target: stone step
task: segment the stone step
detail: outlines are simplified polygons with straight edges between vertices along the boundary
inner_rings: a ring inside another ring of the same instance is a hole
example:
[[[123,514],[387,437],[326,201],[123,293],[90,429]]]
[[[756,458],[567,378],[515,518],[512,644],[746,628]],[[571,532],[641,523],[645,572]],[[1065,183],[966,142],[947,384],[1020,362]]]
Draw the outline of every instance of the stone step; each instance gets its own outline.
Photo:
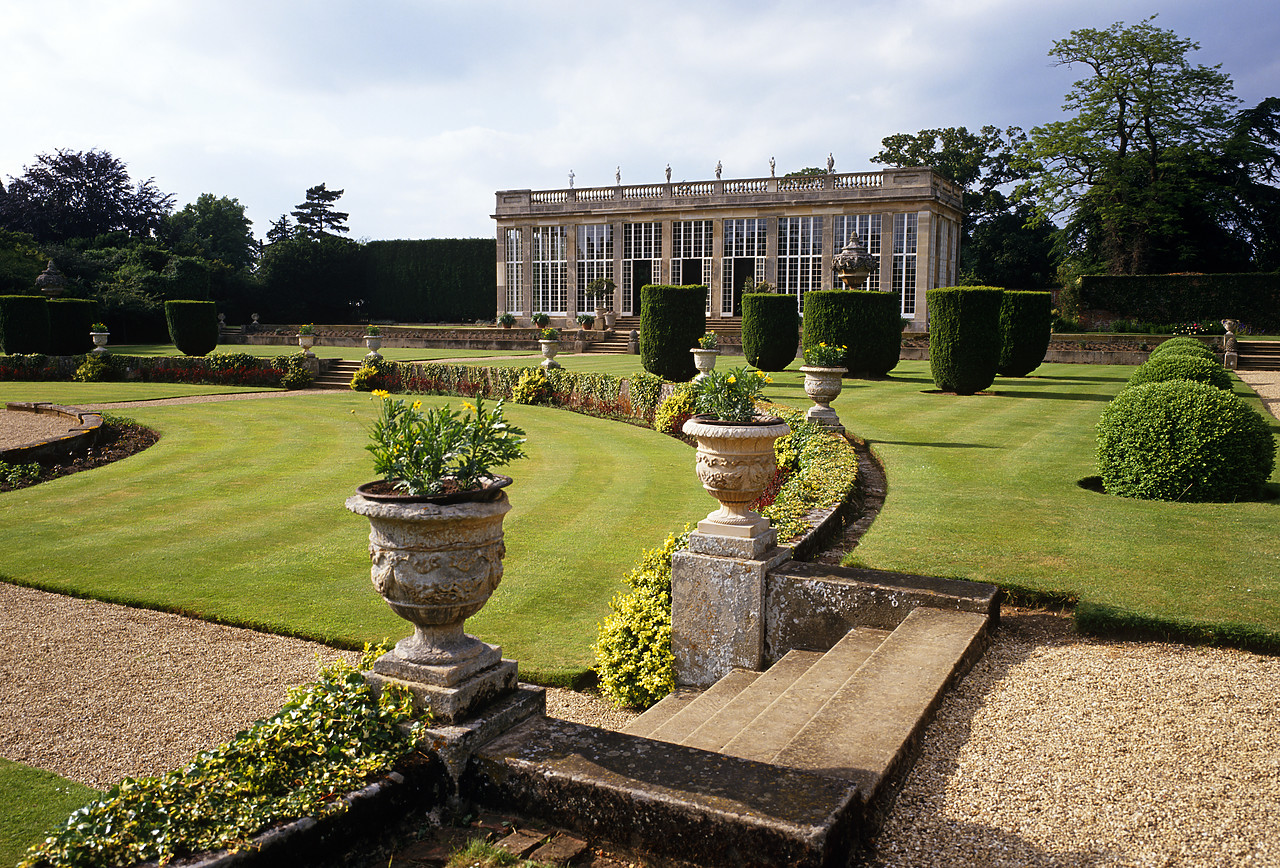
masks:
[[[621,731],[628,734],[644,737],[650,737],[653,731],[676,715],[701,695],[704,691],[694,688],[676,688],[676,689],[625,726]]]
[[[906,756],[952,680],[970,667],[985,645],[987,618],[986,614],[928,608],[915,608],[786,746],[771,758],[773,764],[806,770],[822,775],[853,781],[867,799],[873,797]]]
[[[681,710],[650,732],[648,738],[678,744],[705,721],[734,699],[737,695],[751,685],[761,673],[736,668],[703,692]]]
[[[869,628],[855,628],[782,692],[771,704],[745,725],[734,737],[720,748],[723,753],[746,759],[768,762],[782,750],[810,721],[878,648],[889,635],[891,631]]]
[[[752,683],[680,741],[684,745],[715,751],[719,751],[770,706],[796,681],[825,656],[820,652],[792,650],[756,678]]]

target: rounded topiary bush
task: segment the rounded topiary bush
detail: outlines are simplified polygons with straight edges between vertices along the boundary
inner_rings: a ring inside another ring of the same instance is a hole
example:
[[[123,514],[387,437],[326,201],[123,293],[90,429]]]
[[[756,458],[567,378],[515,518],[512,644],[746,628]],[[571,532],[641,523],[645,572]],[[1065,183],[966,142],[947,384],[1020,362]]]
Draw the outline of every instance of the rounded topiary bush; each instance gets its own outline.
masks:
[[[1053,314],[1051,294],[1047,292],[1006,290],[1003,295],[1000,316],[1001,348],[997,371],[1001,376],[1026,377],[1043,362],[1051,336]]]
[[[1001,353],[1000,313],[1004,294],[1002,289],[990,287],[947,287],[928,290],[926,294],[929,313],[929,345],[931,373],[939,389],[963,395],[972,394],[987,388],[994,382]]]
[[[1122,391],[1104,410],[1097,426],[1097,458],[1104,489],[1110,494],[1147,499],[1201,502],[1227,502],[1257,497],[1274,467],[1275,443],[1268,423],[1240,397],[1205,384],[1180,380],[1139,385]]]
[[[1166,355],[1188,355],[1209,360],[1216,361],[1217,357],[1213,350],[1202,342],[1193,337],[1179,336],[1165,341],[1157,346],[1150,352],[1148,359],[1160,358]]]
[[[50,331],[50,355],[77,355],[91,351],[94,345],[90,336],[97,311],[97,302],[86,299],[49,299],[47,303]]]
[[[757,369],[774,372],[783,370],[795,360],[799,343],[799,317],[793,296],[768,293],[747,293],[742,296],[742,347],[747,363]]]
[[[50,334],[50,324],[47,301],[43,296],[19,295],[0,296],[0,352],[8,354],[44,354],[49,352]]]
[[[1174,353],[1167,353],[1163,356],[1153,357],[1135,369],[1128,382],[1129,387],[1146,383],[1185,380],[1207,384],[1226,391],[1232,391],[1232,380],[1227,370],[1215,360],[1203,358],[1197,355],[1185,355]]]
[[[164,303],[166,320],[171,340],[179,351],[189,356],[204,356],[216,349],[219,335],[219,330],[215,303],[210,301],[172,300]]]
[[[847,347],[844,366],[854,375],[884,376],[897,365],[901,351],[902,320],[899,313],[897,296],[891,293],[857,290],[824,290],[805,293],[805,306],[803,346],[806,350],[822,343]]]
[[[690,380],[697,372],[691,350],[706,331],[705,309],[707,287],[703,285],[678,286],[662,285],[647,285],[641,288],[641,321],[640,350],[642,365],[647,372],[672,381]]]

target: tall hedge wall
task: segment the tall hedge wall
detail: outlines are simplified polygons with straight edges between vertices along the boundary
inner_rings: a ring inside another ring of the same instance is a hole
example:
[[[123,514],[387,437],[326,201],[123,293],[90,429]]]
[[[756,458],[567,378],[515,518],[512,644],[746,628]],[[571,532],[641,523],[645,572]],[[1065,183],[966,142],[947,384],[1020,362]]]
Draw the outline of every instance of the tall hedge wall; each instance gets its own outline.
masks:
[[[54,355],[74,355],[92,351],[93,343],[89,334],[97,313],[97,303],[87,299],[50,299],[47,307],[50,325],[50,353]]]
[[[1047,292],[1004,290],[1000,314],[1001,348],[997,372],[1003,376],[1022,377],[1028,375],[1043,362],[1052,333],[1052,296]]]
[[[852,375],[884,376],[896,366],[900,357],[902,328],[897,299],[895,294],[858,290],[823,290],[806,292],[803,345],[807,348],[824,342],[830,346],[847,346],[845,365]]]
[[[989,287],[947,287],[931,289],[926,292],[930,321],[929,344],[931,373],[939,390],[966,395],[988,388],[994,381],[1001,352],[1000,314],[1003,294],[1003,289]]]
[[[747,293],[742,296],[742,345],[745,358],[749,365],[763,371],[781,371],[795,360],[799,341],[799,318],[793,296],[768,293]]]
[[[362,246],[361,253],[360,284],[365,302],[363,314],[374,319],[389,319],[408,322],[452,322],[495,319],[496,241],[492,238],[482,239],[440,239],[372,241]]]
[[[697,373],[691,350],[706,330],[705,310],[707,287],[703,285],[676,286],[666,285],[647,285],[641,288],[641,322],[640,349],[642,365],[646,371],[671,381],[687,381]]]
[[[0,352],[8,354],[35,354],[48,352],[50,340],[50,323],[46,300],[43,296],[25,295],[0,295]]]
[[[210,301],[178,300],[165,301],[165,313],[171,338],[178,350],[189,356],[204,356],[216,349],[219,335],[216,307],[215,303]]]
[[[1080,304],[1083,308],[1105,310],[1126,318],[1157,322],[1217,321],[1227,317],[1239,319],[1257,331],[1280,332],[1280,272],[1243,274],[1194,274],[1115,276],[1103,275],[1082,277],[1080,284]]]

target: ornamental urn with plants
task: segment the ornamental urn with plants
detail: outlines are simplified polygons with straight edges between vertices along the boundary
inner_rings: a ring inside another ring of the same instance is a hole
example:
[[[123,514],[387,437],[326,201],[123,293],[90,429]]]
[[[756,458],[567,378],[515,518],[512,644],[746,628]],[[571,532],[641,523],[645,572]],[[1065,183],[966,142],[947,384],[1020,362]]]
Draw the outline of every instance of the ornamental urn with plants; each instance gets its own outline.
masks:
[[[739,368],[726,372],[712,371],[695,384],[694,403],[697,414],[684,423],[682,430],[697,441],[696,472],[706,491],[718,500],[720,507],[698,524],[699,532],[727,537],[756,538],[769,532],[769,521],[748,507],[761,495],[777,469],[773,443],[790,430],[779,418],[760,415],[757,406],[764,388],[772,380],[763,372]]]
[[[694,382],[700,382],[710,372],[714,369],[719,352],[717,335],[713,332],[708,332],[698,339],[698,346],[690,350],[694,357],[695,366],[699,372],[694,378]]]
[[[842,377],[847,371],[844,362],[847,350],[846,346],[832,346],[822,342],[804,349],[804,363],[799,369],[805,374],[804,385],[805,394],[815,403],[806,413],[806,419],[835,432],[844,432],[844,427],[830,404],[842,392]]]
[[[539,341],[541,352],[544,358],[540,365],[543,370],[562,367],[555,359],[559,348],[559,340],[560,334],[557,328],[546,327],[541,329]]]

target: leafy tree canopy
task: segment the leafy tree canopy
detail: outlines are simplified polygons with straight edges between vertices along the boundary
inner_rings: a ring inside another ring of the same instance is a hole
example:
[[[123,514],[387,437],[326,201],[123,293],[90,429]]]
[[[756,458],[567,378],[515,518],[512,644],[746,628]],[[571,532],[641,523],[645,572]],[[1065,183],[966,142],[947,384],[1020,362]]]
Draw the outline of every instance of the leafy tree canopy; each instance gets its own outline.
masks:
[[[238,269],[247,268],[254,260],[257,244],[252,232],[252,222],[247,218],[244,207],[237,199],[205,193],[200,195],[197,200],[170,216],[163,222],[161,236],[170,246],[188,255],[196,255]]]
[[[296,219],[298,232],[308,237],[316,238],[337,233],[346,233],[350,230],[345,224],[350,214],[334,210],[334,204],[343,194],[345,190],[327,190],[325,182],[306,190],[306,201],[298,205],[291,214]]]
[[[158,190],[152,178],[133,184],[125,164],[108,152],[99,150],[81,151],[60,149],[54,153],[38,155],[32,165],[25,167],[21,177],[11,177],[8,189],[0,199],[0,227],[31,234],[40,243],[92,237],[116,230],[140,236],[150,236],[173,207],[173,197]]]

